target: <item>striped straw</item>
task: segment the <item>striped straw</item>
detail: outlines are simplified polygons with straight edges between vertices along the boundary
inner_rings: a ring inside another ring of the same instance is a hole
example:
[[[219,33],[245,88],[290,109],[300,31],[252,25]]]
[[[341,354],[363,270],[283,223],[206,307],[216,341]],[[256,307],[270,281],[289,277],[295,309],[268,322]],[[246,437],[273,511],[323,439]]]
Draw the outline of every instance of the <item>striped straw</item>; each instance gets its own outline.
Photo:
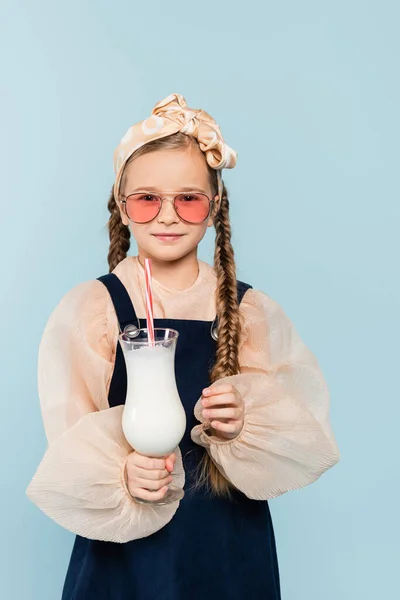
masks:
[[[146,315],[149,344],[151,346],[153,346],[155,341],[154,332],[153,305],[152,283],[151,260],[146,258],[145,261],[145,278],[146,300]]]

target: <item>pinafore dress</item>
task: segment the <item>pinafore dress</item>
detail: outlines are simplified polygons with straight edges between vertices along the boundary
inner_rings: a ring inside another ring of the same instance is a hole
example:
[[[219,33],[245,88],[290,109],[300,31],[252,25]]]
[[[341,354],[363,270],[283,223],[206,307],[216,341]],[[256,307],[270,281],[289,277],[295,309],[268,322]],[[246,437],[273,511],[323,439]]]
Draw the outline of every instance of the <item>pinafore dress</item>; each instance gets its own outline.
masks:
[[[267,501],[251,500],[235,489],[231,499],[214,497],[202,487],[192,492],[193,472],[206,450],[191,441],[190,431],[198,422],[194,416],[193,409],[204,388],[210,385],[209,370],[215,359],[216,343],[211,334],[212,322],[199,320],[155,319],[155,327],[176,329],[179,333],[176,351],[175,370],[178,390],[187,416],[187,429],[180,445],[185,473],[185,495],[171,521],[160,530],[149,536],[123,544],[93,540],[76,536],[63,590],[62,600],[244,600],[281,600],[277,555],[272,522]],[[121,329],[130,324],[140,325],[127,290],[117,276],[111,273],[98,278],[107,288],[111,296]],[[118,342],[114,371],[109,391],[109,406],[113,407],[125,403],[127,382],[126,369],[121,347]],[[238,297],[239,303],[249,286],[238,281]]]

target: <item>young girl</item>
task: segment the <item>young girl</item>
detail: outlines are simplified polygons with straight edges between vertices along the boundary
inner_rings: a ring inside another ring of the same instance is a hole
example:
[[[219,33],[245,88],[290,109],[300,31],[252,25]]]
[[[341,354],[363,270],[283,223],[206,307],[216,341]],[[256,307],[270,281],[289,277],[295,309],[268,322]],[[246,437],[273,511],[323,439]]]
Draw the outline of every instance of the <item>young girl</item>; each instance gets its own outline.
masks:
[[[62,595],[63,600],[243,600],[280,599],[278,564],[268,499],[310,484],[338,461],[338,451],[329,423],[329,392],[316,359],[302,341],[285,312],[271,297],[236,280],[227,191],[221,177],[221,169],[235,167],[236,154],[224,141],[218,126],[206,112],[188,108],[183,97],[174,93],[156,105],[149,118],[129,129],[114,153],[116,178],[109,202],[109,275],[80,284],[64,296],[47,323],[39,351],[39,393],[49,447],[27,491],[29,498],[59,524],[77,534]],[[152,258],[155,326],[179,330],[176,360],[176,381],[187,418],[187,430],[179,448],[165,459],[146,457],[133,450],[124,438],[121,422],[126,390],[126,369],[117,335],[129,324],[145,327],[144,258]],[[214,268],[197,259],[198,245],[210,226],[216,229]],[[170,482],[185,489],[184,499],[168,504],[147,504],[140,501],[162,501]],[[138,246],[138,256],[127,256],[132,232]]]

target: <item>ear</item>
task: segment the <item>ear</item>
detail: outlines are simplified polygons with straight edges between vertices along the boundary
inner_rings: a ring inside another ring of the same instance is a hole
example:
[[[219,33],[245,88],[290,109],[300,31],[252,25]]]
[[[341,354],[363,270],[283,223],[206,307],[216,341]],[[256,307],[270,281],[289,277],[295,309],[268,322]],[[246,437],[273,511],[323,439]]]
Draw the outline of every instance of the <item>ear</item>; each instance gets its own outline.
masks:
[[[129,226],[129,220],[124,210],[124,206],[118,199],[117,204],[118,208],[119,208],[121,219],[123,223],[125,226]]]
[[[209,227],[213,226],[215,217],[219,209],[220,204],[220,200],[219,195],[215,195],[213,199],[214,201],[213,207],[209,218],[207,222],[207,227]]]

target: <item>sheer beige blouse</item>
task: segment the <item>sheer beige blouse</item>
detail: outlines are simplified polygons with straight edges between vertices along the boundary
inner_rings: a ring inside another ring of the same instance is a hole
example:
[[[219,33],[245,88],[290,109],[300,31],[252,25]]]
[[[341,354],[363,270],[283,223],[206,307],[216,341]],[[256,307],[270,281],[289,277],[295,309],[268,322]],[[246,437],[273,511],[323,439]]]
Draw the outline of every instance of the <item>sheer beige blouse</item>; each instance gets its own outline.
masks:
[[[179,503],[157,507],[138,504],[129,496],[124,477],[125,461],[132,449],[124,438],[121,425],[122,407],[109,408],[107,397],[114,366],[118,331],[117,319],[108,291],[100,281],[92,280],[78,285],[65,295],[48,320],[39,349],[38,382],[41,407],[48,443],[48,448],[27,490],[28,497],[46,514],[68,530],[88,538],[122,543],[152,534],[168,523],[179,508]],[[316,358],[301,340],[294,326],[278,303],[261,291],[247,290],[240,307],[245,326],[239,355],[242,373],[222,380],[229,381],[237,387],[245,400],[245,422],[241,434],[233,440],[223,441],[206,433],[208,423],[202,420],[200,400],[193,410],[200,423],[192,431],[192,439],[207,450],[218,468],[232,484],[250,498],[264,500],[310,484],[339,460],[339,454],[329,421],[329,392]],[[191,288],[175,292],[154,280],[154,317],[159,318],[214,320],[216,277],[211,266],[199,260],[199,274]],[[127,289],[139,317],[145,319],[144,271],[136,257],[127,257],[114,270]],[[184,474],[179,450],[174,477],[176,484],[184,486]]]

